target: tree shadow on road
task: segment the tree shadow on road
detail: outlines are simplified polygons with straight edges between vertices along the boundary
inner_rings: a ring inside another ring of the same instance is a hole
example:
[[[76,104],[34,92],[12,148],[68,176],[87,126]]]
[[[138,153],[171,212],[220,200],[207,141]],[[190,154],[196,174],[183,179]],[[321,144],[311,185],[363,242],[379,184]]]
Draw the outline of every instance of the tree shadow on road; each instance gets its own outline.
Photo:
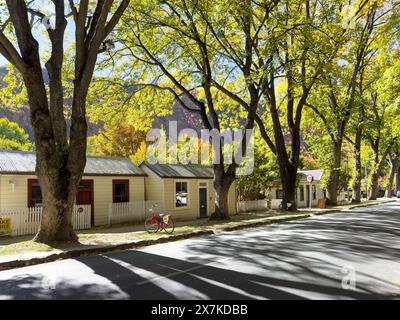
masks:
[[[400,285],[386,280],[383,275],[388,272],[392,272],[400,279],[400,225],[399,206],[391,206],[379,211],[379,215],[366,212],[355,212],[316,217],[298,221],[274,225],[269,227],[242,231],[233,235],[228,233],[215,237],[207,237],[186,248],[185,252],[191,261],[200,262],[203,256],[235,257],[235,260],[241,261],[266,271],[273,275],[278,275],[282,278],[303,282],[310,291],[315,283],[320,283],[330,287],[341,287],[343,278],[350,269],[354,268],[357,280],[356,287],[367,295],[376,296],[393,296],[400,293]],[[351,297],[350,289],[335,293],[343,297]],[[377,269],[372,272],[366,272],[362,270],[373,269],[375,265]],[[249,231],[251,236],[245,237]]]
[[[115,299],[156,300],[189,299],[300,299],[306,298],[301,294],[303,291],[321,293],[328,296],[334,296],[346,299],[375,299],[388,297],[376,295],[366,292],[358,292],[318,283],[280,279],[271,272],[271,276],[264,276],[219,268],[206,263],[195,263],[140,251],[131,250],[115,253],[105,256],[84,257],[76,259],[76,261],[91,269],[95,275],[107,280],[109,285],[94,283],[79,284],[68,281],[59,281],[52,287],[45,287],[46,275],[22,275],[6,280],[0,281],[0,296],[7,299]],[[58,272],[65,272],[58,266]],[[80,276],[85,277],[85,273]]]
[[[45,287],[47,274],[37,266],[35,275],[28,268],[20,269],[17,276],[0,278],[0,297],[8,299],[144,299],[149,300],[192,299],[306,299],[325,298],[348,299],[393,299],[390,290],[376,290],[376,286],[400,291],[400,287],[388,281],[377,273],[357,270],[357,286],[355,290],[345,290],[342,286],[342,268],[344,263],[359,265],[376,265],[384,271],[386,265],[400,260],[400,216],[389,209],[374,215],[364,212],[319,217],[261,228],[169,244],[172,249],[179,246],[184,253],[185,261],[179,252],[167,251],[149,249],[117,252],[102,256],[81,257],[70,261],[78,265],[74,282],[59,276],[53,287]],[[61,275],[70,273],[68,260],[45,265]],[[83,281],[88,276],[91,280]]]

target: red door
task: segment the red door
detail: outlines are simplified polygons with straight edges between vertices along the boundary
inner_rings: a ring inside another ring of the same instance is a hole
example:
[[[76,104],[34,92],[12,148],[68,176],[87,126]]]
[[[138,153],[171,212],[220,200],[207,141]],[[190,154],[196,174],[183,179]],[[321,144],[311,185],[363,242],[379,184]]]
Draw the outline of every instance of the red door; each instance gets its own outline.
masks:
[[[94,215],[93,194],[93,180],[81,180],[76,198],[76,204],[79,205],[91,205],[91,224],[93,227],[94,223]]]

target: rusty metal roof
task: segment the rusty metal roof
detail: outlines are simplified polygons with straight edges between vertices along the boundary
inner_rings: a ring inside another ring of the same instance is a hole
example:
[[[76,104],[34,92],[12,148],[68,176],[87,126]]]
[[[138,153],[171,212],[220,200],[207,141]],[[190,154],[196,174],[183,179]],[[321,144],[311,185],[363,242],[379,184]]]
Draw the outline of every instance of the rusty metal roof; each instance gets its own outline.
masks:
[[[99,157],[92,157],[88,157],[84,171],[84,175],[122,176],[145,176],[145,173],[138,167],[133,164],[129,159],[121,158]],[[34,153],[16,151],[0,150],[0,174],[35,174],[36,156]]]
[[[206,166],[198,164],[185,164],[187,165],[179,164],[154,164],[145,163],[141,164],[144,165],[155,173],[162,178],[188,178],[209,179],[213,179],[214,175],[213,168],[210,166]]]

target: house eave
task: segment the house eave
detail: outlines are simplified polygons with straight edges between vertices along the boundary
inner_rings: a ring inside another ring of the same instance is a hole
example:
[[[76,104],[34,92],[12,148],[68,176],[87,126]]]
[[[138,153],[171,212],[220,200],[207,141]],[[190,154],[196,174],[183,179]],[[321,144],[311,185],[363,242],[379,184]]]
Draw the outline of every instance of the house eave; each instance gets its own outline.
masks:
[[[83,173],[83,176],[86,177],[100,177],[98,176],[111,177],[115,176],[118,177],[145,177],[148,175],[144,174],[117,174],[119,173],[113,174],[109,173],[105,174],[95,173]],[[21,176],[28,175],[35,175],[36,177],[36,173],[34,172],[0,172],[0,175],[17,175]]]

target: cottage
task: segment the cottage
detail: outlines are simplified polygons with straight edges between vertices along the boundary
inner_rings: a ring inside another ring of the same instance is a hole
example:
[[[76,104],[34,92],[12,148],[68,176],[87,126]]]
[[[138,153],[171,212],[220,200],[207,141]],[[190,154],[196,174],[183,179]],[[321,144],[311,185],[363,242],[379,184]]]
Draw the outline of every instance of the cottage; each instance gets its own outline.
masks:
[[[210,216],[209,215],[215,211],[215,194],[213,184],[213,168],[194,164],[183,165],[171,164],[154,164],[144,163],[139,167],[146,173],[145,182],[145,194],[146,200],[153,201],[159,201],[160,206],[159,210],[172,215],[177,219],[190,219]],[[229,214],[232,215],[236,214],[236,186],[234,182],[229,191],[228,201],[229,205]]]
[[[139,168],[128,159],[101,157],[93,157],[89,156],[79,188],[72,214],[72,222],[75,230],[86,229],[95,226],[108,225],[129,222],[144,222],[150,208],[157,204],[157,213],[169,213],[179,220],[187,220],[199,217],[208,217],[215,209],[215,195],[213,185],[213,168],[199,165],[142,164]],[[42,197],[39,180],[35,174],[36,157],[34,153],[0,150],[0,218],[4,225],[11,225],[10,235],[35,234],[39,228],[42,211]],[[236,188],[234,183],[229,191],[229,214],[236,214]],[[4,230],[0,230],[0,234],[4,234]]]
[[[323,174],[323,170],[304,170],[298,171],[298,175],[299,181],[298,186],[296,190],[296,203],[298,208],[310,207],[310,191],[311,193],[311,206],[318,206],[318,199],[324,199],[325,197],[324,192],[321,186],[321,179]],[[271,188],[271,197],[272,199],[271,206],[274,210],[279,206],[282,198],[283,192],[280,185],[280,181],[275,181],[273,188]],[[306,181],[306,177],[310,174],[313,178],[313,181],[310,183]]]
[[[117,203],[144,202],[144,182],[145,174],[142,170],[131,163],[128,159],[100,157],[88,157],[83,176],[76,199],[76,205],[80,206],[79,211],[87,207],[90,212],[90,219],[89,226],[95,226],[104,225],[109,222],[109,214],[110,204]],[[30,153],[13,151],[4,151],[0,150],[0,213],[9,212],[16,209],[29,208],[40,208],[42,204],[42,199],[39,182],[35,174],[35,169],[36,157],[34,153]]]

